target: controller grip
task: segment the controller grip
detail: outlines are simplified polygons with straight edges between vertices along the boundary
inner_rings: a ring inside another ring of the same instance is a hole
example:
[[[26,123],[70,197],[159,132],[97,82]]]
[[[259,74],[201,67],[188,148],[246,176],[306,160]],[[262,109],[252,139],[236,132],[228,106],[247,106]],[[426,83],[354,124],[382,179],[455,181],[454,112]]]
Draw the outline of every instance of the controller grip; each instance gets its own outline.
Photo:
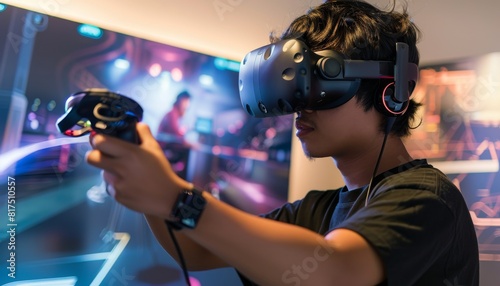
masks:
[[[140,144],[140,138],[138,133],[136,129],[136,126],[139,120],[135,117],[127,117],[129,118],[125,119],[127,122],[127,128],[124,129],[119,132],[116,133],[116,137],[117,137],[128,142],[136,144]]]

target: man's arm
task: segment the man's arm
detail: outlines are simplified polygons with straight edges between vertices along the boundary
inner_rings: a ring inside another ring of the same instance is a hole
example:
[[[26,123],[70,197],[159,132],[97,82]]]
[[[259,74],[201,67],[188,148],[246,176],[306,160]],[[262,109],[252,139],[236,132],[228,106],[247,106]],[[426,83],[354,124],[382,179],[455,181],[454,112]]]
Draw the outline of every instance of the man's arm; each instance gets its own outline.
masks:
[[[193,271],[213,269],[216,268],[229,267],[229,265],[190,238],[184,235],[180,232],[173,232],[178,242],[188,269]],[[150,228],[156,239],[165,250],[180,264],[180,260],[177,251],[174,246],[172,239],[165,224],[165,220],[159,217],[152,215],[144,215]]]

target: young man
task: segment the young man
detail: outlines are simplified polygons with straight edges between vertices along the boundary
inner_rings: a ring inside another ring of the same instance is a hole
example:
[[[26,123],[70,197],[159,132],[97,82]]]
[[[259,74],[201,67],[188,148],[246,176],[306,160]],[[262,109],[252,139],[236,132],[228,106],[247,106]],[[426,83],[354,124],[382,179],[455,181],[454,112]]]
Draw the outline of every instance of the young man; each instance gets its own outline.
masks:
[[[206,192],[191,191],[192,185],[175,175],[147,126],[140,124],[136,127],[143,143],[137,146],[98,134],[90,140],[94,148],[86,157],[89,163],[105,170],[104,176],[113,188],[113,195],[116,200],[131,209],[144,213],[157,239],[174,258],[179,259],[165,222],[175,229],[188,269],[199,270],[230,266],[237,269],[246,285],[478,285],[479,266],[476,236],[467,207],[461,194],[445,175],[422,160],[412,159],[400,138],[408,135],[418,104],[410,100],[405,113],[395,117],[386,115],[382,93],[392,79],[363,80],[351,100],[332,108],[306,106],[297,112],[296,124],[298,137],[307,156],[312,158],[331,157],[342,174],[346,186],[335,190],[309,192],[304,199],[290,204],[261,217],[248,214],[215,199]],[[295,20],[280,39],[298,38],[314,51],[333,50],[353,59],[395,62],[397,41],[409,44],[409,62],[418,64],[417,39],[418,31],[406,13],[384,12],[362,1],[328,1]]]

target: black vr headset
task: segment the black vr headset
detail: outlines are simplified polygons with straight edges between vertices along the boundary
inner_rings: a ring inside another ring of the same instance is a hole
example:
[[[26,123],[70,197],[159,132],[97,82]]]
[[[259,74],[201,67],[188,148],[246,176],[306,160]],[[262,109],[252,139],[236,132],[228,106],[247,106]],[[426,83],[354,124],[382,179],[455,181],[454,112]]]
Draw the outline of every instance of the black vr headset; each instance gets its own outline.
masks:
[[[244,108],[252,117],[269,117],[290,114],[304,109],[317,110],[335,108],[345,103],[355,95],[360,85],[362,79],[394,79],[391,83],[383,89],[381,102],[383,113],[389,116],[398,116],[405,112],[409,102],[409,98],[418,77],[418,68],[416,64],[408,62],[409,53],[407,44],[398,42],[396,46],[396,62],[388,61],[376,61],[350,60],[340,53],[329,50],[315,52],[311,51],[305,43],[298,39],[288,39],[253,50],[246,55],[240,65],[239,80],[240,99]]]

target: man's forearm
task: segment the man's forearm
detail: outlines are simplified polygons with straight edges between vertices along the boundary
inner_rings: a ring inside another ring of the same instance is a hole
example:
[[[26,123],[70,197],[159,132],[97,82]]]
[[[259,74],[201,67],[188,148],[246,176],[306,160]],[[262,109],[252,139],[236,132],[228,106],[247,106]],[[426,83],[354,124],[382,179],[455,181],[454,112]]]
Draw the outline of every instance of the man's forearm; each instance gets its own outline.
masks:
[[[181,232],[174,231],[174,234],[178,242],[187,266],[188,270],[204,270],[223,267],[227,267],[227,264],[211,253],[206,249]],[[165,223],[163,219],[152,215],[145,215],[145,217],[153,234],[162,247],[180,264],[180,261],[177,250],[174,245]]]

